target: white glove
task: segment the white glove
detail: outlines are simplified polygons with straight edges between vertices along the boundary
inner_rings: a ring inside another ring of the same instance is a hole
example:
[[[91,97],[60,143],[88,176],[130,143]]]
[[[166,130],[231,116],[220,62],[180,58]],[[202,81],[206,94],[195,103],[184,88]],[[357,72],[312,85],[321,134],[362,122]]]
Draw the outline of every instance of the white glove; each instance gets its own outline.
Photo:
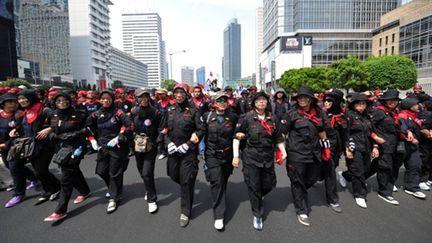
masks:
[[[176,151],[177,153],[177,149],[176,145],[172,142],[170,143],[169,143],[167,148],[168,152],[169,155],[170,153],[170,155],[175,153]]]
[[[185,144],[180,145],[177,149],[179,153],[184,154],[186,154],[189,148],[190,147],[186,144],[188,143],[183,143]]]
[[[321,139],[319,140],[321,148],[330,148],[330,141],[327,139]]]
[[[118,139],[119,139],[117,135],[116,137],[110,140],[107,144],[107,146],[112,148],[113,147],[117,146],[119,142]]]
[[[102,147],[100,147],[95,139],[91,139],[93,140],[90,140],[91,145],[93,149],[93,150],[97,151]]]
[[[355,150],[355,144],[353,140],[351,139],[350,138],[348,145],[348,149],[352,152]]]

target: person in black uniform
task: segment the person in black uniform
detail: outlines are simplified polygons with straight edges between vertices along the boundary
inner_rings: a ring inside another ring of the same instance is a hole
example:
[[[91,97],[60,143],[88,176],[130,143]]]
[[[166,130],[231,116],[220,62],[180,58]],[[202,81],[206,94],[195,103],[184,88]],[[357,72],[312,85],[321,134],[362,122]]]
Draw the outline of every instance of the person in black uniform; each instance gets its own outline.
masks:
[[[223,230],[224,226],[224,220],[226,205],[226,190],[228,179],[231,174],[233,169],[232,162],[232,139],[234,135],[234,130],[237,123],[237,115],[229,111],[228,100],[228,96],[222,92],[218,92],[215,96],[213,105],[214,111],[207,112],[203,116],[203,128],[205,136],[205,142],[206,146],[204,171],[208,182],[210,183],[213,209],[215,222],[214,225],[215,229],[219,230]]]
[[[235,133],[235,137],[233,141],[233,158],[232,163],[235,168],[238,168],[240,163],[239,150],[240,140],[245,139],[245,147],[242,152],[241,157],[243,164],[243,171],[245,184],[247,185],[249,198],[251,205],[253,216],[253,227],[257,230],[263,230],[263,197],[269,193],[276,185],[276,177],[274,168],[275,158],[275,152],[278,148],[282,154],[281,160],[284,161],[286,157],[286,153],[283,139],[280,127],[280,123],[276,117],[266,110],[270,101],[265,92],[257,92],[252,99],[252,105],[253,109],[240,118],[236,126]]]
[[[131,113],[131,118],[134,125],[135,147],[135,155],[137,168],[144,182],[146,193],[145,199],[148,203],[148,211],[151,213],[155,213],[158,209],[157,202],[157,197],[154,178],[155,161],[157,153],[157,145],[156,140],[158,136],[158,131],[161,118],[161,113],[157,109],[150,105],[150,93],[144,89],[136,89],[134,94],[137,100],[137,106],[133,107]]]
[[[48,118],[52,133],[50,134],[51,140],[55,146],[56,155],[53,158],[54,162],[59,164],[62,173],[61,182],[61,191],[58,205],[53,214],[45,218],[45,221],[57,221],[67,216],[67,207],[74,187],[80,193],[74,201],[75,205],[82,202],[90,195],[90,189],[79,167],[80,162],[84,156],[85,144],[85,129],[86,116],[84,112],[75,110],[72,106],[72,101],[69,95],[65,93],[58,93],[53,100],[56,107],[53,113]]]
[[[324,95],[323,109],[329,125],[324,127],[330,142],[331,154],[331,160],[323,161],[322,166],[322,170],[323,178],[325,181],[326,196],[328,204],[334,211],[339,213],[342,212],[337,191],[337,184],[335,168],[339,165],[339,160],[345,148],[346,132],[347,124],[344,116],[342,104],[344,102],[342,90],[333,89]]]
[[[399,140],[399,136],[400,128],[397,107],[399,103],[399,92],[395,89],[388,89],[379,100],[380,104],[374,108],[371,112],[372,119],[377,135],[383,138],[386,142],[379,145],[379,157],[371,162],[371,170],[368,175],[371,176],[376,172],[377,173],[378,191],[378,196],[386,202],[397,206],[400,203],[392,196],[394,183],[392,177],[392,173],[393,165],[395,162],[397,154],[396,148]]]
[[[283,133],[287,134],[287,164],[286,162],[287,173],[291,181],[291,188],[298,221],[305,226],[310,226],[309,215],[308,195],[307,191],[320,178],[321,162],[330,160],[330,144],[325,131],[325,127],[326,123],[323,111],[317,105],[317,100],[312,89],[306,86],[302,86],[297,94],[293,98],[296,102],[288,113],[283,118],[282,123],[285,124]]]
[[[197,157],[198,153],[198,146],[199,141],[202,137],[200,114],[193,105],[188,100],[188,87],[185,83],[180,83],[175,86],[173,92],[177,103],[169,108],[163,119],[161,127],[163,128],[161,133],[165,135],[165,143],[167,146],[168,157],[167,164],[167,171],[168,175],[172,180],[180,185],[181,190],[180,194],[181,198],[181,205],[180,226],[185,227],[188,225],[192,209],[194,193],[194,187],[198,170],[198,165],[199,161]]]
[[[47,117],[51,114],[52,110],[44,106],[39,100],[36,94],[35,90],[22,90],[18,95],[18,102],[24,111],[20,113],[17,113],[17,128],[12,130],[9,135],[16,138],[35,138],[34,142],[36,147],[35,152],[30,159],[21,159],[16,156],[14,161],[16,169],[21,170],[25,163],[29,160],[33,167],[36,176],[40,181],[44,191],[41,196],[35,204],[36,205],[40,204],[49,200],[53,201],[58,198],[61,188],[59,180],[49,171],[49,167],[54,151],[53,144],[49,141],[48,136],[52,130],[47,123]],[[18,176],[20,182],[18,187],[25,186],[25,177],[21,176]]]
[[[289,100],[288,99],[288,95],[285,91],[284,89],[280,88],[278,89],[277,89],[273,97],[273,100],[271,104],[272,112],[272,114],[276,115],[277,118],[281,121],[285,113],[287,113],[290,108]]]
[[[15,115],[18,109],[17,94],[7,93],[0,96],[0,104],[1,108],[0,115],[0,149],[3,162],[8,169],[12,172],[11,175],[15,185],[19,185],[20,186],[11,188],[16,189],[12,198],[6,203],[5,207],[7,208],[12,207],[18,204],[24,200],[25,194],[25,190],[26,188],[22,185],[18,184],[23,182],[18,178],[24,177],[31,181],[31,182],[27,189],[29,189],[31,185],[36,186],[37,184],[37,180],[32,170],[25,166],[21,166],[17,169],[9,167],[15,165],[13,162],[10,166],[7,157],[10,148],[13,144],[13,142],[9,135],[10,131],[16,127],[17,123]]]
[[[399,169],[403,163],[405,168],[404,181],[404,192],[417,198],[422,199],[426,199],[426,195],[420,191],[419,185],[420,181],[420,173],[421,161],[418,144],[423,128],[422,121],[416,116],[419,111],[418,99],[409,97],[402,100],[400,104],[400,109],[399,118],[401,126],[401,134],[404,141],[405,151],[405,156],[398,158],[394,168],[393,175],[394,181],[397,181]]]
[[[123,173],[129,162],[128,156],[129,146],[127,141],[126,134],[130,129],[132,123],[127,115],[121,110],[114,105],[115,97],[114,93],[108,90],[101,91],[100,98],[101,108],[89,116],[87,120],[87,127],[90,134],[96,134],[98,138],[97,144],[92,135],[88,137],[92,145],[93,149],[98,151],[96,172],[104,181],[108,188],[109,194],[109,202],[107,208],[107,213],[112,213],[117,209],[117,205],[120,200],[123,187]]]
[[[236,109],[235,109],[238,115],[241,115],[246,113],[250,111],[251,110],[250,103],[249,89],[245,89],[241,91],[241,96],[240,98],[236,100]]]
[[[379,148],[378,144],[382,144],[386,141],[374,132],[372,120],[366,109],[373,103],[363,94],[353,93],[351,102],[348,106],[349,109],[346,113],[348,127],[347,129],[346,154],[346,159],[348,170],[349,171],[342,174],[347,178],[352,181],[353,193],[357,205],[362,208],[367,208],[366,199],[367,192],[366,183],[366,179],[369,173],[371,161],[371,151],[373,160],[374,159],[379,157]]]
[[[431,97],[427,94],[423,93],[418,95],[419,103],[422,108],[418,114],[418,118],[422,120],[422,127],[423,127],[419,141],[419,149],[420,155],[422,162],[420,173],[420,182],[419,186],[421,190],[430,191],[430,187],[432,186],[432,102]]]

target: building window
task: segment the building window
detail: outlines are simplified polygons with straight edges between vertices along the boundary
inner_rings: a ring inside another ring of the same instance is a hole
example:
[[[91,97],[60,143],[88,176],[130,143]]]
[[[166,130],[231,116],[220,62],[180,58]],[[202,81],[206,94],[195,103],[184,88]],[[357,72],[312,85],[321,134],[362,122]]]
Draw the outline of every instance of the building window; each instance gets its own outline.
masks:
[[[388,50],[389,49],[385,48],[385,55],[387,55],[388,51]]]
[[[395,39],[395,34],[393,32],[392,37],[392,43],[394,43]]]
[[[391,49],[391,53],[393,56],[394,52],[394,46],[392,46]]]
[[[386,36],[386,40],[385,43],[387,46],[388,42],[388,36]]]
[[[379,47],[383,46],[382,45],[382,38],[380,38],[379,41]]]
[[[379,56],[381,56],[382,52],[383,51],[379,50]]]

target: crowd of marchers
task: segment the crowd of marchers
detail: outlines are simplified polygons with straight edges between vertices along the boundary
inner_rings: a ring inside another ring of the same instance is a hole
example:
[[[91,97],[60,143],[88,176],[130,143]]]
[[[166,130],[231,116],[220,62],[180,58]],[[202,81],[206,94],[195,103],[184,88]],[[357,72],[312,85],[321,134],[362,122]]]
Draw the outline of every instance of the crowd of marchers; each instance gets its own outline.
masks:
[[[10,88],[0,88],[0,148],[2,161],[9,170],[13,182],[6,188],[14,194],[4,207],[12,209],[26,199],[26,190],[37,190],[41,192],[34,205],[58,199],[57,207],[43,221],[57,221],[65,218],[74,188],[79,192],[73,203],[80,204],[91,196],[91,190],[80,168],[80,163],[86,154],[97,153],[95,173],[106,183],[107,214],[117,211],[122,198],[124,172],[128,169],[129,157],[134,156],[137,170],[142,177],[149,214],[158,212],[155,179],[155,160],[167,158],[167,175],[180,186],[180,227],[187,227],[193,211],[194,187],[201,159],[206,179],[210,185],[215,230],[223,230],[227,201],[226,194],[229,178],[235,168],[241,167],[253,214],[252,225],[256,230],[263,230],[264,197],[276,186],[275,164],[286,165],[298,222],[306,226],[310,225],[308,198],[308,189],[320,180],[324,182],[328,207],[338,213],[342,212],[337,190],[338,183],[345,188],[351,182],[354,201],[360,208],[367,208],[367,179],[376,174],[378,197],[388,204],[399,205],[394,193],[399,190],[396,184],[401,166],[405,167],[402,190],[415,198],[424,199],[432,184],[432,99],[418,84],[402,99],[398,90],[355,92],[346,94],[335,88],[319,94],[305,85],[289,96],[282,88],[270,95],[252,86],[239,92],[238,98],[230,87],[208,91],[201,86],[191,87],[179,82],[170,93],[166,89],[149,90],[141,88],[129,91],[122,88],[104,90],[99,93],[92,91],[59,91],[53,88],[46,92],[42,90]],[[61,175],[56,176],[48,169],[53,162],[61,168]],[[346,158],[346,171],[336,170],[342,157]]]

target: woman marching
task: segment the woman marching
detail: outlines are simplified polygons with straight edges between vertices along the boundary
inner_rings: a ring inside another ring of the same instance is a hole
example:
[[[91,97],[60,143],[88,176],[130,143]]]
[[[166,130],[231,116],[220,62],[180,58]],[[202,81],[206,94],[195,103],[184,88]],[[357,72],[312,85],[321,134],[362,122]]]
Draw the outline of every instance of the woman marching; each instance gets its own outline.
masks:
[[[287,173],[291,181],[291,188],[298,222],[306,226],[310,226],[309,215],[308,195],[307,190],[320,178],[321,161],[331,161],[330,144],[325,131],[325,124],[324,115],[317,105],[317,100],[312,89],[306,86],[301,86],[296,96],[292,98],[297,102],[281,121],[285,124],[284,131],[287,135]]]
[[[59,180],[49,171],[49,166],[54,152],[54,148],[48,137],[52,130],[50,127],[47,127],[47,117],[51,114],[52,110],[43,106],[36,94],[35,90],[23,90],[18,95],[18,103],[24,111],[17,114],[17,120],[18,124],[16,129],[13,129],[10,133],[10,137],[29,139],[34,143],[35,148],[32,154],[25,158],[16,155],[12,163],[14,164],[12,173],[15,173],[17,179],[16,192],[22,193],[25,189],[25,176],[21,173],[26,162],[30,161],[34,169],[36,177],[40,180],[44,191],[35,204],[38,205],[49,200],[54,200],[58,198],[61,188]]]
[[[59,93],[54,98],[55,110],[48,118],[52,132],[50,135],[52,143],[56,145],[55,151],[56,153],[53,157],[53,162],[59,164],[62,173],[61,182],[61,191],[58,205],[53,214],[47,217],[44,221],[57,221],[66,217],[67,207],[74,188],[80,193],[74,201],[74,204],[78,204],[84,201],[90,195],[90,189],[80,169],[79,165],[85,154],[85,129],[86,116],[84,112],[75,110],[72,106],[72,101],[69,95],[65,93]]]
[[[157,153],[157,145],[156,141],[158,136],[158,131],[161,118],[161,114],[157,109],[150,105],[150,93],[144,89],[137,89],[134,94],[137,100],[137,106],[133,107],[131,112],[132,114],[131,118],[134,124],[135,155],[137,168],[144,182],[146,193],[145,199],[148,203],[148,209],[149,213],[155,213],[158,209],[157,202],[157,197],[154,178],[155,161]]]
[[[235,137],[233,141],[233,156],[232,165],[237,169],[240,163],[239,150],[240,140],[245,139],[245,147],[242,152],[243,169],[244,179],[248,189],[248,193],[253,215],[253,227],[257,230],[263,230],[263,197],[269,193],[276,185],[276,177],[274,168],[275,158],[275,152],[276,148],[280,149],[281,155],[281,163],[286,159],[286,153],[284,143],[278,119],[270,114],[266,109],[270,101],[265,92],[256,92],[252,99],[252,110],[246,113],[244,117],[240,118],[235,130]]]
[[[214,217],[214,226],[216,230],[224,230],[224,220],[226,205],[226,191],[228,179],[231,174],[233,169],[232,162],[232,139],[234,135],[234,130],[237,123],[237,115],[229,111],[228,100],[228,96],[221,92],[220,92],[215,95],[213,105],[214,111],[211,111],[204,114],[203,119],[203,128],[205,136],[205,142],[206,146],[204,171],[208,182],[210,183],[211,189],[212,202]]]
[[[129,147],[125,133],[128,132],[132,124],[129,118],[122,110],[114,106],[115,95],[112,91],[106,90],[101,92],[100,97],[101,108],[89,116],[87,120],[87,127],[90,135],[88,139],[92,145],[93,149],[98,151],[96,172],[104,181],[108,188],[109,193],[106,195],[110,197],[107,209],[107,214],[111,213],[116,210],[121,197],[123,186],[123,173],[128,163],[128,157]],[[98,141],[96,142],[93,134],[97,135]]]

